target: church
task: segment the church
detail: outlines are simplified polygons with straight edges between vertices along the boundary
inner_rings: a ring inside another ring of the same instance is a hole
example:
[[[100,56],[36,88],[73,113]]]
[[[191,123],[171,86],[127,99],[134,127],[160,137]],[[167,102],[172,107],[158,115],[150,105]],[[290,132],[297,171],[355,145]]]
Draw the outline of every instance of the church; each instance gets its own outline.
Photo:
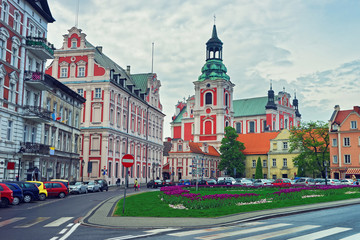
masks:
[[[211,37],[206,44],[206,61],[197,80],[193,82],[196,93],[183,101],[179,101],[175,107],[176,111],[171,121],[171,140],[172,146],[169,152],[168,161],[164,167],[174,180],[195,178],[194,173],[199,174],[203,177],[208,178],[218,177],[225,174],[218,169],[220,158],[219,148],[225,133],[225,127],[230,126],[234,127],[239,135],[248,134],[265,134],[271,132],[278,132],[283,129],[289,129],[300,124],[301,118],[296,97],[291,101],[291,95],[284,89],[276,94],[270,85],[267,96],[243,99],[233,99],[235,86],[227,74],[227,69],[223,62],[223,42],[218,38],[216,26],[214,23]],[[200,174],[198,168],[199,164],[201,169]]]

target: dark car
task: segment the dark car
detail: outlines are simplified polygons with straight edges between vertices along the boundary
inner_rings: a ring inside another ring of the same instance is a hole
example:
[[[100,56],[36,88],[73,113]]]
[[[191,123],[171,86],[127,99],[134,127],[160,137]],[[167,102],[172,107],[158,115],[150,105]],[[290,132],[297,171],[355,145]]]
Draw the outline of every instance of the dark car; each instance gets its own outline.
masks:
[[[199,179],[198,181],[198,185],[207,185],[207,181],[202,179]],[[192,179],[191,181],[191,185],[196,185],[197,180],[196,179]]]
[[[12,203],[13,205],[17,205],[21,202],[22,202],[24,197],[23,192],[19,185],[15,184],[16,183],[12,183],[6,182],[8,183],[4,183],[9,189],[13,191],[13,198],[14,198]]]
[[[163,186],[173,186],[174,185],[172,181],[169,179],[167,179],[163,181]]]
[[[7,181],[5,182],[15,183],[23,190],[23,194],[24,196],[23,201],[26,203],[28,203],[34,200],[40,200],[39,197],[39,189],[35,183],[18,181]]]
[[[45,185],[48,192],[48,196],[50,197],[51,196],[56,197],[63,198],[68,195],[69,192],[67,186],[63,183],[65,182],[56,182],[50,181],[52,182],[44,182],[44,186]]]
[[[2,207],[6,207],[10,204],[12,204],[13,200],[13,192],[6,184],[2,183],[0,183],[0,206]]]
[[[160,180],[150,180],[147,184],[147,188],[155,188],[162,187],[163,185],[162,181]]]
[[[222,180],[218,180],[217,185],[232,185],[232,180],[228,179],[224,179]]]
[[[100,190],[101,192],[105,190],[108,191],[108,186],[107,182],[103,179],[98,179],[94,181],[97,181],[100,186]]]

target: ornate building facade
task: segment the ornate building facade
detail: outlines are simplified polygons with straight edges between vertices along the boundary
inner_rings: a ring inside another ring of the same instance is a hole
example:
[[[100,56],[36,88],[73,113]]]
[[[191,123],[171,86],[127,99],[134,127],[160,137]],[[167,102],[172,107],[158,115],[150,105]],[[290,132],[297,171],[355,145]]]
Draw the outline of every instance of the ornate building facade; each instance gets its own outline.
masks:
[[[131,154],[135,157],[135,164],[129,170],[130,182],[137,178],[141,183],[153,178],[161,177],[163,142],[163,115],[159,92],[161,84],[155,73],[131,74],[129,65],[125,70],[104,54],[101,47],[95,47],[86,40],[86,34],[74,26],[64,36],[63,46],[54,53],[54,60],[46,72],[75,91],[86,99],[81,112],[81,142],[80,146],[82,163],[80,174],[84,180],[103,178],[107,180],[110,184],[114,184],[118,178],[124,183],[126,170],[121,163],[122,155]]]

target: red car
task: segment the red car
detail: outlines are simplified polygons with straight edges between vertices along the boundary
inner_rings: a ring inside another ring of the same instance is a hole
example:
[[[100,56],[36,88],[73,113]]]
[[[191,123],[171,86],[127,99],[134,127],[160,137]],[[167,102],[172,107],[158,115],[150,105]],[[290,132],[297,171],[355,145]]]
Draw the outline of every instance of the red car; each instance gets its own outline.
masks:
[[[52,181],[50,182],[44,182],[44,184],[47,190],[48,194],[48,196],[59,197],[59,198],[63,198],[68,195],[68,189],[63,182],[56,182]]]
[[[277,179],[273,182],[272,183],[273,186],[284,187],[290,187],[291,185],[291,183],[289,179]]]
[[[1,207],[5,207],[9,205],[10,204],[12,204],[13,200],[13,191],[9,189],[10,188],[5,185],[7,184],[1,183],[0,184],[0,194],[1,200],[0,205]]]

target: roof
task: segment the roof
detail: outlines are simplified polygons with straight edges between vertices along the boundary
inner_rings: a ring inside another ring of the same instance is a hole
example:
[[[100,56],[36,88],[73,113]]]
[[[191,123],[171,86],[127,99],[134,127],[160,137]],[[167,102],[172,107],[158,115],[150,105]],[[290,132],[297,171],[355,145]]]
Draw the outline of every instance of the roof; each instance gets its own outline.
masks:
[[[219,152],[212,146],[210,145],[208,145],[208,152],[206,153],[202,151],[200,147],[202,147],[203,144],[201,143],[189,142],[190,152],[202,154],[212,156],[220,156]]]
[[[267,103],[268,99],[266,96],[262,97],[253,98],[245,99],[233,100],[234,117],[250,116],[259,115],[265,115],[266,111],[265,107]]]
[[[344,111],[339,111],[337,114],[336,119],[335,117],[334,123],[341,124],[344,120],[353,110],[342,110]]]
[[[48,4],[47,0],[36,0],[38,1],[32,0],[27,0],[28,3],[43,17],[50,23],[53,23],[55,20],[52,15]]]
[[[187,108],[186,105],[179,114],[178,114],[173,122],[174,123],[181,123],[182,117],[183,117],[183,113],[185,113]]]
[[[146,93],[148,84],[147,86],[148,79],[154,76],[156,74],[152,73],[141,73],[139,74],[132,74],[130,75],[133,81],[136,85],[136,87],[140,88],[142,93]]]
[[[244,143],[245,149],[243,152],[245,155],[254,154],[266,154],[269,152],[270,148],[270,140],[276,138],[279,133],[280,132],[266,132],[264,133],[260,133],[240,134],[238,136],[237,141]]]

